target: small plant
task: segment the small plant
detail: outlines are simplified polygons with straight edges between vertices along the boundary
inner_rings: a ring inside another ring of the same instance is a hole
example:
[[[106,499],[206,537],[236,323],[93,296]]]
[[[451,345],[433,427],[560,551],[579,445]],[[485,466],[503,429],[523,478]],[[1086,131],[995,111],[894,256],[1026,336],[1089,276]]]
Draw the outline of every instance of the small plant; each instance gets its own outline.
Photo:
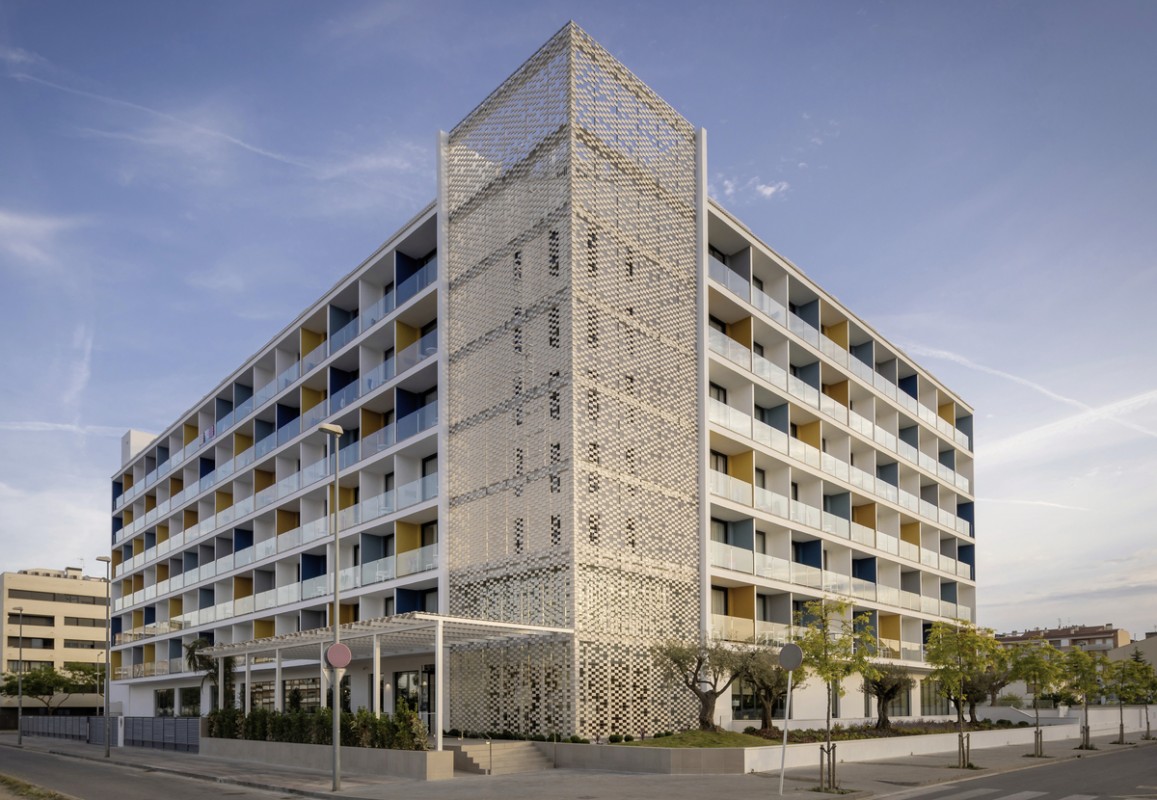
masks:
[[[623,741],[623,737],[618,734],[611,734],[608,738],[608,742],[611,744],[618,744]]]
[[[623,737],[623,741],[627,742],[631,742],[634,741],[635,737],[631,734],[627,734]]]

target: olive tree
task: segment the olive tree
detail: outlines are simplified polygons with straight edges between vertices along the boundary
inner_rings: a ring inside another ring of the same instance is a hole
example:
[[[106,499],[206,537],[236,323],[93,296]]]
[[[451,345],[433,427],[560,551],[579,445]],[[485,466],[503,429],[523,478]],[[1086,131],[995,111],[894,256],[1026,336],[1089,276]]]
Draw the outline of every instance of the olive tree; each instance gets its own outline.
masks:
[[[773,728],[773,711],[777,703],[786,699],[788,691],[788,672],[779,665],[778,651],[764,647],[760,647],[744,654],[741,670],[742,677],[751,687],[761,710],[761,729],[766,732]],[[794,671],[793,688],[801,688],[806,680],[806,670],[802,667]]]
[[[881,664],[864,677],[863,688],[865,693],[875,697],[877,704],[877,719],[876,730],[889,730],[891,726],[887,708],[901,693],[910,690],[915,681],[904,667],[896,664]]]
[[[716,641],[691,643],[672,640],[653,645],[650,649],[653,662],[666,678],[681,684],[695,695],[699,703],[698,721],[700,730],[711,731],[716,730],[715,709],[717,699],[726,692],[734,681],[742,673],[745,655]]]

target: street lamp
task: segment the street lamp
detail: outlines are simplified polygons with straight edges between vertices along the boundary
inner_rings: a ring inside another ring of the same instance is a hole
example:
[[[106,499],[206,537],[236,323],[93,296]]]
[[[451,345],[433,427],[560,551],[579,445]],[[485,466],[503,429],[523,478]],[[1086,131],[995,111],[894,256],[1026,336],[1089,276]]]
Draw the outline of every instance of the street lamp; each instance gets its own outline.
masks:
[[[18,722],[17,726],[18,732],[18,746],[22,746],[22,677],[24,669],[23,654],[23,624],[22,617],[24,608],[22,606],[13,608],[18,614],[19,625],[18,632],[18,646],[19,650],[18,659]]]
[[[110,608],[111,604],[111,556],[98,556],[97,560],[104,563],[106,568],[106,583],[105,590],[106,598],[105,641],[104,700],[104,734],[105,758],[110,758],[110,711],[109,704],[111,688],[110,661],[110,651],[112,642]]]
[[[345,432],[339,424],[323,423],[318,426],[318,430],[326,435],[327,455],[333,458],[334,472],[332,510],[333,544],[333,605],[332,609],[333,643],[327,650],[325,655],[327,664],[331,671],[332,709],[333,728],[332,733],[332,791],[341,790],[341,747],[340,736],[341,709],[340,684],[344,670],[350,663],[351,655],[349,648],[340,642],[340,537],[339,511],[340,475],[340,438]]]

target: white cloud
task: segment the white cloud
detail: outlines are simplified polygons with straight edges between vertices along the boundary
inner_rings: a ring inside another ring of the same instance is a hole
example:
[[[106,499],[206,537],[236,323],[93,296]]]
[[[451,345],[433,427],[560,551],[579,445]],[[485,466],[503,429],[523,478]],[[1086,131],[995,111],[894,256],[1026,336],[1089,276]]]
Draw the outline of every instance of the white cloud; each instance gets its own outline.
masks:
[[[22,489],[0,482],[0,529],[8,533],[5,539],[5,569],[15,570],[37,567],[59,567],[62,561],[74,564],[80,559],[107,553],[109,548],[109,520],[107,514],[108,492],[94,476],[81,484],[63,485],[41,490]]]
[[[779,181],[772,184],[757,183],[754,188],[758,194],[765,198],[769,198],[777,194],[781,194],[787,191],[791,187],[786,181]]]
[[[9,47],[0,45],[0,60],[13,66],[24,67],[46,63],[42,57],[19,48]]]
[[[61,402],[67,408],[76,408],[90,380],[94,335],[92,329],[82,324],[75,329],[72,346],[78,355],[70,367],[65,386],[61,395]]]
[[[0,431],[24,432],[70,433],[84,436],[86,435],[118,437],[124,433],[124,429],[97,425],[83,425],[75,423],[66,423],[43,421],[17,421],[15,422],[0,422]]]
[[[74,217],[29,214],[0,209],[0,251],[26,266],[39,267],[55,267],[60,265],[61,257],[59,250],[62,236],[79,225],[83,221]]]

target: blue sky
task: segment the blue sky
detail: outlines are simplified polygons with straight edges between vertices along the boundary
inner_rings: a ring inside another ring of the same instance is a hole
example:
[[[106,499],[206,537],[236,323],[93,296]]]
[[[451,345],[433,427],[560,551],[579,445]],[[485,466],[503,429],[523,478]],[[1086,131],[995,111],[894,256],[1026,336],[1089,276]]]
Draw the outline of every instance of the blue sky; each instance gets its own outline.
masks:
[[[980,623],[1003,630],[1067,623],[1115,623],[1137,634],[1157,628],[1157,320],[1157,237],[1156,3],[1142,2],[817,3],[461,2],[81,2],[0,0],[0,471],[1,569],[92,563],[108,543],[108,479],[119,464],[119,436],[127,429],[163,430],[434,196],[435,132],[451,127],[571,17],[695,124],[708,130],[711,193],[768,242],[976,407]]]

